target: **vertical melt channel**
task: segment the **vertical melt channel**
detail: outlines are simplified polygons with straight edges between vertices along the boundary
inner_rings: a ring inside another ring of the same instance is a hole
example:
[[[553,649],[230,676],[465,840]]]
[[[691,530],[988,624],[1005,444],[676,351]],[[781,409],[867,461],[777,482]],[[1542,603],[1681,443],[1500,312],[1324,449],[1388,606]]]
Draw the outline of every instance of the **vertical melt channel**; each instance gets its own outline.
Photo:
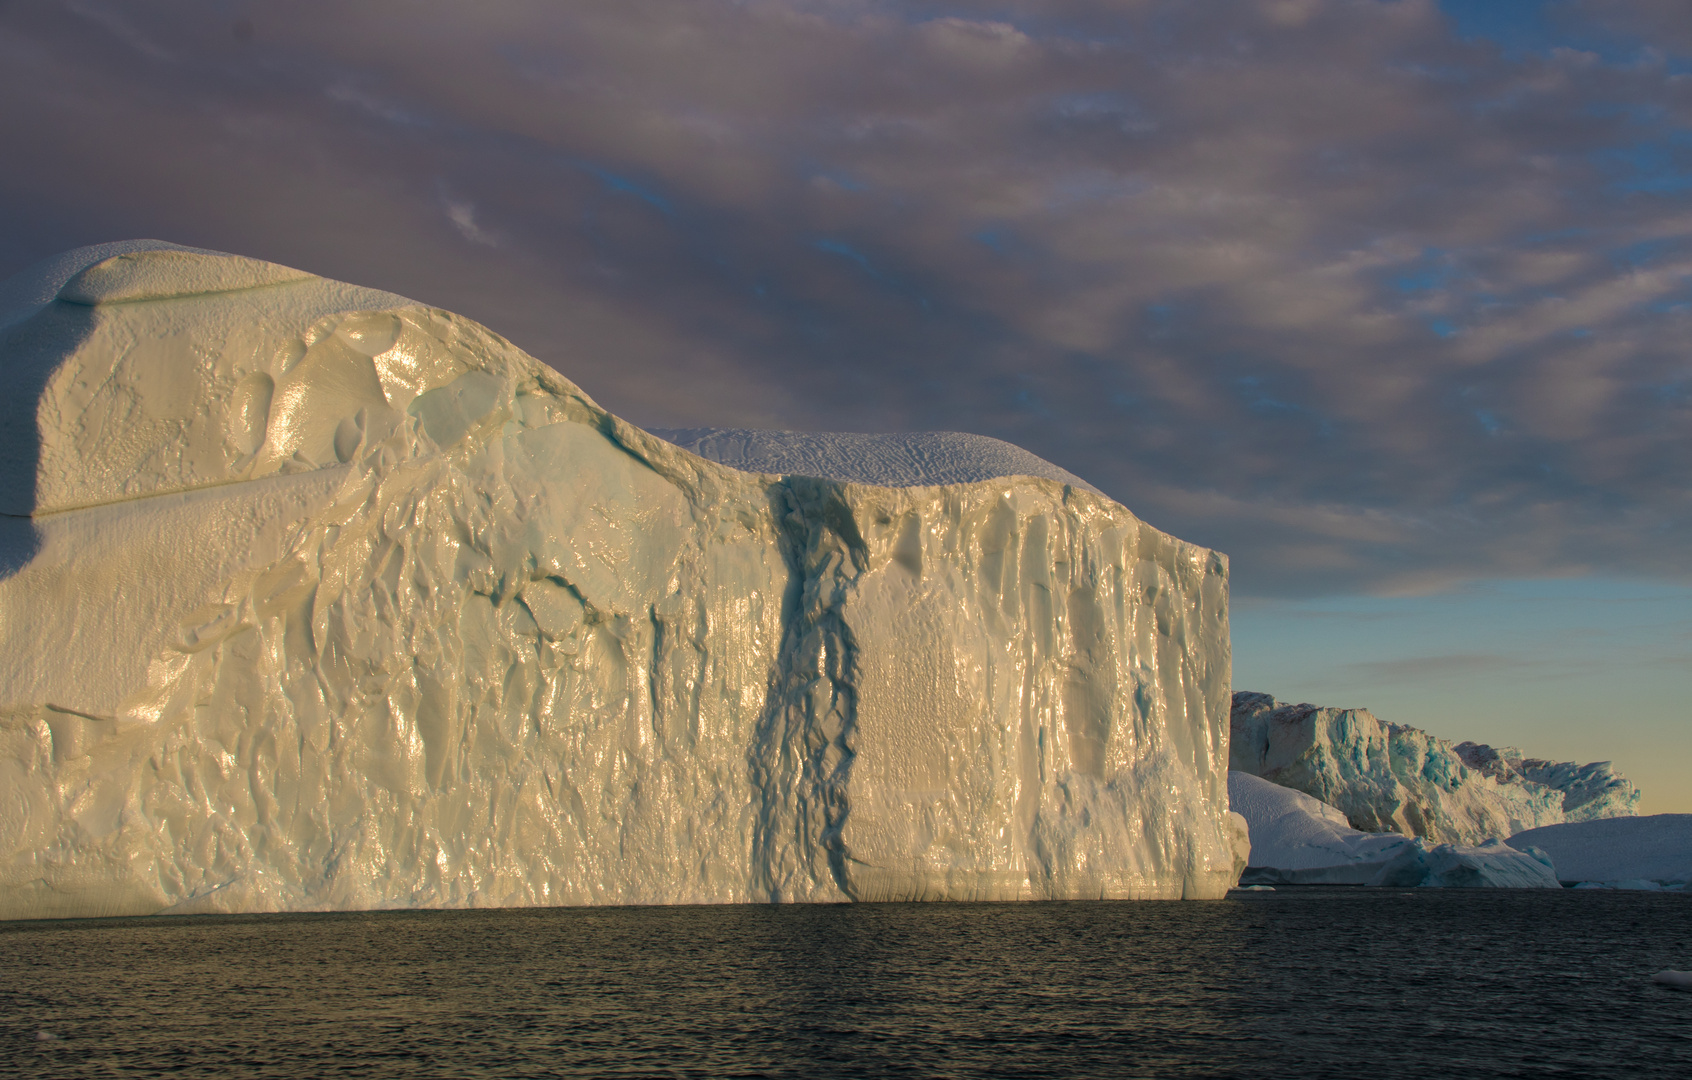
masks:
[[[771,488],[771,510],[777,515],[783,555],[789,574],[782,607],[783,636],[777,665],[749,753],[749,766],[757,804],[752,857],[753,892],[776,902],[855,898],[842,831],[850,809],[848,792],[857,712],[858,646],[841,612],[848,591],[867,566],[866,547],[838,482],[789,476]]]

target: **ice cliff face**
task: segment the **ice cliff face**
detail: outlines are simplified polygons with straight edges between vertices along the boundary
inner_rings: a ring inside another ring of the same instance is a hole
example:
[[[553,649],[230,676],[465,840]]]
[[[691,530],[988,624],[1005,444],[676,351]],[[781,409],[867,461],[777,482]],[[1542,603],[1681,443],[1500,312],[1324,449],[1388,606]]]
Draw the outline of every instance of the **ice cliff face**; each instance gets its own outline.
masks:
[[[1470,844],[1550,824],[1635,813],[1638,792],[1606,762],[1580,766],[1525,759],[1514,749],[1497,750],[1468,742],[1457,746],[1413,727],[1382,722],[1367,711],[1283,704],[1267,694],[1241,691],[1232,696],[1231,768],[1305,793],[1341,811],[1353,827],[1370,832],[1397,832],[1436,841]]]
[[[0,291],[0,740],[0,917],[429,906],[871,899],[1221,896],[1240,868],[1225,790],[1229,665],[1225,560],[1147,527],[1113,501],[1058,479],[1006,476],[948,485],[894,487],[741,471],[705,460],[608,415],[572,384],[477,324],[404,299],[237,257],[142,243],[71,252]]]

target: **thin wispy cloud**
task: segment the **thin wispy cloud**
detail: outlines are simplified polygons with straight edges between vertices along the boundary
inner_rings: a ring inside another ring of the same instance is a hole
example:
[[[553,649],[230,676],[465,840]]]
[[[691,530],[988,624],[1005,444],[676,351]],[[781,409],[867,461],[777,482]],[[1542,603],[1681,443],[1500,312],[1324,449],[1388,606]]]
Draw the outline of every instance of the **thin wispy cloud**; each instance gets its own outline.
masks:
[[[161,46],[148,35],[144,33],[117,7],[88,0],[65,0],[64,7],[73,14],[112,35],[117,39],[152,60],[167,62],[176,59],[172,52]]]
[[[461,235],[470,242],[490,247],[499,247],[499,240],[495,235],[482,228],[476,221],[476,209],[473,203],[455,200],[443,195],[442,202],[448,218]]]
[[[425,120],[408,112],[367,89],[350,82],[342,81],[331,85],[326,92],[329,99],[354,107],[380,120],[394,124],[411,126],[424,124]]]
[[[1083,475],[1158,526],[1229,552],[1240,593],[1414,592],[1477,577],[1607,572],[1685,577],[1692,562],[1692,155],[1692,43],[1680,3],[1548,1],[1535,25],[1504,35],[1483,5],[1410,0],[1003,0],[990,4],[873,0],[630,0],[612,5],[315,2],[123,8],[130,37],[48,0],[13,0],[0,14],[0,133],[10,152],[0,183],[0,270],[74,244],[144,234],[261,256],[418,297],[490,323],[636,423],[862,430],[964,429],[1009,438]]]

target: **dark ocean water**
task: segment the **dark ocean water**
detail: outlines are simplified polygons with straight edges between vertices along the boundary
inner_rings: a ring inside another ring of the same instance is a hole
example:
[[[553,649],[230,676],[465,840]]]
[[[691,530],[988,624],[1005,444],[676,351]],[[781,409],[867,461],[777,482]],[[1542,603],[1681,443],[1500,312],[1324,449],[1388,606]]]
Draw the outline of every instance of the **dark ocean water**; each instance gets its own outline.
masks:
[[[358,1077],[700,1076],[723,1077],[1313,1077],[1360,1078],[1473,1076],[1692,1077],[1692,994],[1650,984],[1653,971],[1692,967],[1692,896],[1602,892],[1286,889],[1209,902],[567,909],[138,919],[0,924],[0,1074],[25,1076]]]

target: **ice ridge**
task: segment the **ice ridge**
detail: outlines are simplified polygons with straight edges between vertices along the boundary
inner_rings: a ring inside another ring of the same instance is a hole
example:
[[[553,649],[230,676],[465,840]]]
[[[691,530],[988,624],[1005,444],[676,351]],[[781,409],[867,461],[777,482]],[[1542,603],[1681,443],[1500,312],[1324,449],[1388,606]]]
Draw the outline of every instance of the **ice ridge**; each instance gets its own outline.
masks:
[[[1451,748],[1470,768],[1502,785],[1519,784],[1536,785],[1562,793],[1561,807],[1564,822],[1588,821],[1636,815],[1641,795],[1637,788],[1617,771],[1609,761],[1580,764],[1525,757],[1521,751],[1512,747],[1494,747],[1464,741]]]

